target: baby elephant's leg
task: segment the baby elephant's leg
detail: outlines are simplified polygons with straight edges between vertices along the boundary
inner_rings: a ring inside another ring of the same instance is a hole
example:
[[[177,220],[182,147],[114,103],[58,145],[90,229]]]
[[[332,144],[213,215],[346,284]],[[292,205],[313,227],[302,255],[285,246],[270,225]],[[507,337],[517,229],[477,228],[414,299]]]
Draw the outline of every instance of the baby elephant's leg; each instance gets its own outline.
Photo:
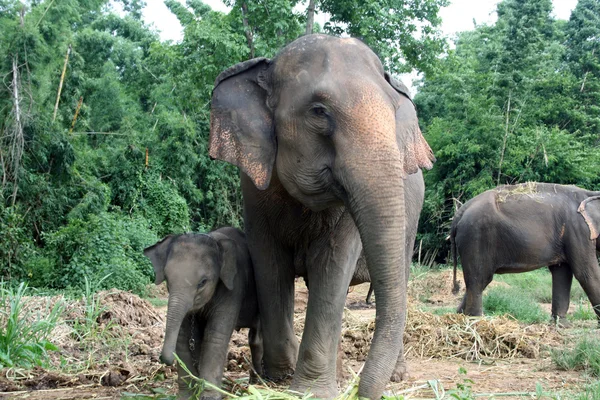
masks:
[[[199,377],[212,384],[220,388],[222,384],[223,373],[227,356],[229,342],[236,322],[231,318],[226,317],[229,315],[237,315],[237,313],[225,313],[215,310],[212,318],[207,321],[202,340],[199,357],[198,368]],[[221,394],[213,390],[207,389],[201,393],[201,399],[209,400],[221,399]]]
[[[182,362],[177,362],[178,381],[178,399],[189,399],[193,398],[193,392],[192,388],[194,384],[194,379],[191,379],[186,369],[197,377],[198,373],[194,360],[194,344],[200,345],[199,335],[198,318],[194,315],[189,315],[184,318],[179,331],[176,347],[176,354]],[[185,369],[181,364],[185,364]],[[192,318],[195,321],[192,323]]]

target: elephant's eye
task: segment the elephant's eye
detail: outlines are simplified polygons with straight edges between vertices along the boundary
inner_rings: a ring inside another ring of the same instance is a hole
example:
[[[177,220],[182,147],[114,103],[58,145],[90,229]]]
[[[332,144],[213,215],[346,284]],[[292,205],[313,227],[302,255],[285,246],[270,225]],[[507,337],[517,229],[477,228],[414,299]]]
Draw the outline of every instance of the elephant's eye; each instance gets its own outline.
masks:
[[[208,278],[205,278],[201,280],[197,286],[198,290],[199,289],[203,288],[206,284],[208,280],[206,279]]]
[[[327,107],[319,103],[315,103],[317,104],[313,104],[309,111],[310,111],[311,118],[308,118],[308,124],[316,131],[320,134],[326,136],[330,136],[333,134],[335,126],[334,120],[330,112]]]
[[[326,108],[322,105],[314,105],[311,109],[312,113],[317,116],[322,117],[327,117],[328,113]]]

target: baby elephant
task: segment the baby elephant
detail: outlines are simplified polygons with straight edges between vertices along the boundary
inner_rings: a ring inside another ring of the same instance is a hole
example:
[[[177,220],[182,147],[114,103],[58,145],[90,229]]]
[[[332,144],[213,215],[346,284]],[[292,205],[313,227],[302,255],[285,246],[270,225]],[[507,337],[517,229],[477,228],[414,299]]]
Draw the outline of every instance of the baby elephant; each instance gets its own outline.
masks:
[[[249,328],[249,341],[254,369],[260,374],[263,350],[259,324],[255,284],[251,261],[244,234],[235,228],[225,227],[206,234],[191,234],[171,235],[144,250],[144,254],[151,260],[156,274],[156,285],[166,279],[169,295],[165,337],[160,361],[172,366],[175,352],[186,366],[194,375],[220,387],[231,336],[234,329]],[[188,374],[178,365],[179,398],[187,399],[193,396],[189,386]],[[218,393],[206,389],[202,394],[202,399],[221,398]]]

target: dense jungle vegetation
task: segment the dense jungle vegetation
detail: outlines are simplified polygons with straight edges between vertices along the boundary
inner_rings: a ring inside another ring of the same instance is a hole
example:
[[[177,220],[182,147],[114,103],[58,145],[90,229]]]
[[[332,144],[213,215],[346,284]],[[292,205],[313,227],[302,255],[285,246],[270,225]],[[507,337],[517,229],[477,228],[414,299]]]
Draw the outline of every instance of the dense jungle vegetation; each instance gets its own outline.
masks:
[[[498,184],[533,180],[576,184],[599,191],[600,187],[600,0],[580,0],[568,21],[553,19],[551,0],[505,0],[498,4],[498,22],[459,34],[453,43],[441,36],[439,10],[448,0],[249,0],[226,0],[230,13],[215,12],[199,0],[164,1],[184,27],[184,37],[179,43],[165,42],[142,19],[143,0],[0,0],[0,263],[0,277],[15,282],[26,280],[34,287],[81,290],[86,280],[141,293],[153,277],[151,265],[142,255],[142,249],[167,234],[188,231],[203,231],[224,225],[240,226],[242,205],[237,168],[209,159],[207,152],[210,95],[217,73],[236,63],[257,56],[273,56],[279,48],[307,31],[360,37],[381,56],[387,69],[397,74],[415,69],[422,73],[415,98],[423,132],[437,156],[437,164],[425,175],[427,189],[419,236],[422,253],[443,262],[448,252],[445,239],[456,205]],[[330,21],[323,26],[313,25],[311,11],[330,13]]]

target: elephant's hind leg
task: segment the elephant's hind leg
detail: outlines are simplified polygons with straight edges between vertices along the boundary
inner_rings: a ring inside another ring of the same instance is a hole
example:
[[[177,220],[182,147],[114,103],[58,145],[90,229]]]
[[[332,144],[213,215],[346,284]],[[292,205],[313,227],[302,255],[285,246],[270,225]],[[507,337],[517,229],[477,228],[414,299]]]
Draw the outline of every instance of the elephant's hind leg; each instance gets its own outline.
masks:
[[[552,319],[558,323],[564,322],[560,320],[565,320],[569,308],[571,287],[573,277],[573,273],[569,265],[562,263],[563,264],[550,265],[549,269],[552,275]]]
[[[597,260],[595,251],[590,251],[592,252],[578,253],[570,260],[576,260],[570,263],[574,275],[584,290],[590,301],[598,318],[600,328],[600,268]]]
[[[250,374],[251,382],[255,382],[257,378],[256,374],[262,375],[263,346],[263,340],[260,328],[260,326],[252,328],[250,328],[248,335],[248,340],[251,353],[253,368]]]
[[[483,298],[482,294],[484,290],[491,282],[493,278],[493,273],[490,268],[483,264],[475,264],[475,266],[465,263],[463,266],[463,271],[466,289],[465,297],[460,307],[464,313],[464,314],[472,316],[479,316],[483,315]],[[483,265],[483,267],[479,267],[479,265]]]

